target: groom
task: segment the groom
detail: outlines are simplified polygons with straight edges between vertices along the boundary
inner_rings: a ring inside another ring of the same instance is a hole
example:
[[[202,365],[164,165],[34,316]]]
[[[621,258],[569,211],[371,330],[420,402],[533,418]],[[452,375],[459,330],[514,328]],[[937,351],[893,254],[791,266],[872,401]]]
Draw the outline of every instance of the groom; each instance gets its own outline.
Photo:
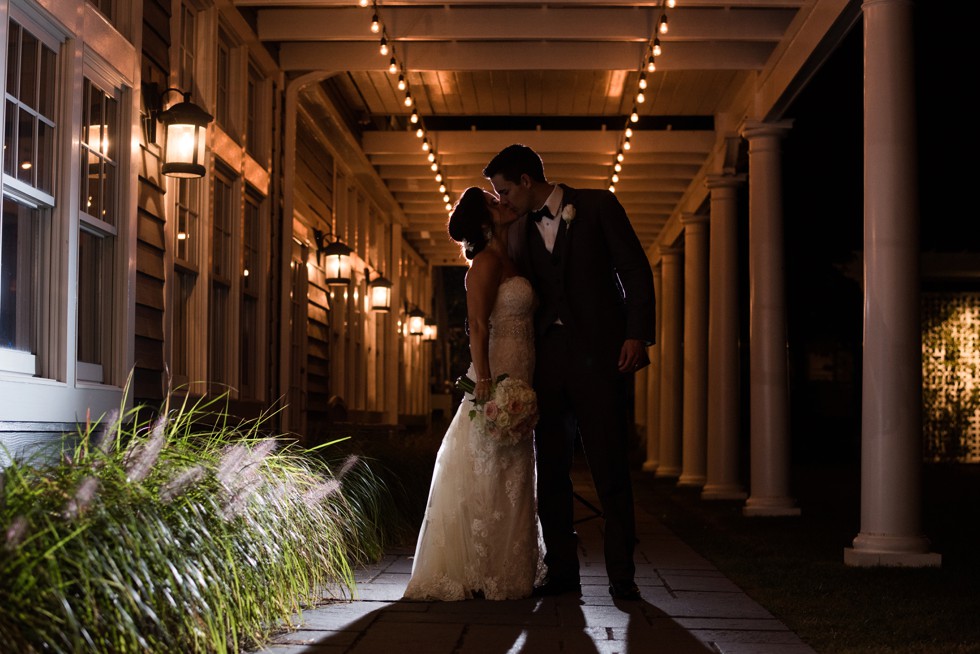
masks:
[[[536,361],[534,383],[541,415],[535,431],[538,481],[538,509],[546,547],[547,581],[535,590],[536,596],[581,592],[576,535],[573,524],[573,490],[570,474],[576,433],[580,436],[605,519],[604,551],[610,594],[616,599],[637,600],[641,597],[634,580],[635,519],[628,456],[628,386],[634,371],[650,363],[645,348],[654,341],[655,305],[652,274],[649,262],[624,210],[613,193],[603,190],[575,189],[546,181],[540,156],[527,146],[514,144],[499,152],[483,170],[503,204],[513,207],[521,217],[510,226],[510,254],[535,288],[540,303],[535,315]]]

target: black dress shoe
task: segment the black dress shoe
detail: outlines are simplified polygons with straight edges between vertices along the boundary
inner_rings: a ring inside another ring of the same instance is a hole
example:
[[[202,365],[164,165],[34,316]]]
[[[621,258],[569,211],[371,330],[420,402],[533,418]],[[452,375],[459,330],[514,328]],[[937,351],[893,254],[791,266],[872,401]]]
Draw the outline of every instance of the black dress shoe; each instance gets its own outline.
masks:
[[[630,601],[637,601],[642,599],[640,592],[635,583],[631,582],[625,582],[623,583],[611,583],[609,586],[609,593],[614,599]]]
[[[538,597],[553,596],[571,593],[575,593],[581,595],[581,586],[579,581],[575,580],[556,580],[548,580],[540,586],[535,587],[532,592],[532,597]]]

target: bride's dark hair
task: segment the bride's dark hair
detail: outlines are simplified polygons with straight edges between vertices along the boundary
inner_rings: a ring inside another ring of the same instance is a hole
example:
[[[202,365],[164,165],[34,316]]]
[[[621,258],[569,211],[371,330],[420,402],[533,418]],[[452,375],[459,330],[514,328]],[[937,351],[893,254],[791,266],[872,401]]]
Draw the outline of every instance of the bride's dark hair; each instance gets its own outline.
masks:
[[[485,192],[481,187],[471,187],[466,189],[457,201],[450,217],[448,225],[448,231],[451,238],[462,246],[464,256],[470,261],[486,247],[492,234],[492,215],[486,205]]]

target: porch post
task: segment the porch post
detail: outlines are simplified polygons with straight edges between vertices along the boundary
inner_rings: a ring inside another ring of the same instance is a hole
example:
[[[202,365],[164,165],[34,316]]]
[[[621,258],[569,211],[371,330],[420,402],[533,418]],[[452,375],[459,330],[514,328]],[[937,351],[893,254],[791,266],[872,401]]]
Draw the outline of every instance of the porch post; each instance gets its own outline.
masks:
[[[686,215],[681,217],[684,230],[684,315],[683,368],[683,422],[682,469],[678,482],[679,486],[703,486],[706,480],[706,443],[708,298],[708,215]]]
[[[862,409],[861,527],[850,548],[844,548],[844,563],[851,566],[889,566],[938,567],[942,556],[929,552],[930,543],[921,533],[921,336],[920,332],[916,152],[912,4],[909,0],[866,0],[862,5],[865,31],[864,199],[865,278]]]
[[[708,357],[706,481],[700,497],[707,500],[745,499],[746,494],[739,480],[739,360],[738,341],[739,323],[738,288],[737,189],[745,180],[744,175],[709,175],[707,181],[710,192]]]
[[[660,419],[659,424],[659,463],[655,475],[659,477],[678,477],[680,473],[682,401],[682,335],[683,323],[682,268],[681,263],[682,247],[661,247],[663,299],[663,311],[661,339]]]
[[[652,266],[654,286],[654,293],[656,300],[655,335],[655,343],[649,350],[651,363],[648,369],[647,400],[647,408],[646,445],[647,457],[642,467],[644,472],[655,472],[659,464],[660,395],[662,337],[661,332],[663,310],[662,299],[662,261]]]
[[[782,184],[780,142],[791,122],[767,123],[751,121],[743,125],[742,134],[749,142],[749,176],[750,402],[751,446],[750,495],[743,510],[746,516],[780,516],[799,515],[800,510],[789,495],[789,464],[788,377],[783,240]]]

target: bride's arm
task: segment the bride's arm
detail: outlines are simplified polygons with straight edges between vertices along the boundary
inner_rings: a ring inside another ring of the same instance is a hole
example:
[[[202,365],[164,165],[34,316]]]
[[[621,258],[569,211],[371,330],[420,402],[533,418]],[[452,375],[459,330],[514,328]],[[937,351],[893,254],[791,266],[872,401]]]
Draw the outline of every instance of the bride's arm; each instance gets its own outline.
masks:
[[[496,297],[503,266],[501,260],[491,252],[483,251],[474,258],[466,277],[467,315],[471,356],[477,378],[473,396],[478,400],[486,400],[489,396],[491,373],[489,358],[489,319]]]

